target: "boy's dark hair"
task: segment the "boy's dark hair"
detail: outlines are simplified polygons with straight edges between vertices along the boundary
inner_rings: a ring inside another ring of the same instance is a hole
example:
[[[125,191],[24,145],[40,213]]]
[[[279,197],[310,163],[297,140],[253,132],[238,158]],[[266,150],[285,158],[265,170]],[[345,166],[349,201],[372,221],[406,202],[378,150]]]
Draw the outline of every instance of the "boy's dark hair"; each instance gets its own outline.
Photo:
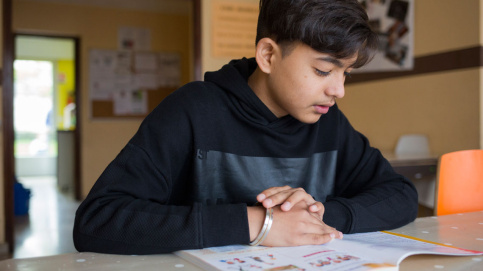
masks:
[[[326,53],[341,60],[359,54],[353,68],[361,67],[371,59],[378,45],[377,36],[368,23],[368,17],[366,11],[357,0],[260,0],[260,12],[258,20],[256,43],[262,38],[267,37],[274,39],[282,48],[283,55],[290,53],[291,45],[297,41],[303,42],[319,52]]]

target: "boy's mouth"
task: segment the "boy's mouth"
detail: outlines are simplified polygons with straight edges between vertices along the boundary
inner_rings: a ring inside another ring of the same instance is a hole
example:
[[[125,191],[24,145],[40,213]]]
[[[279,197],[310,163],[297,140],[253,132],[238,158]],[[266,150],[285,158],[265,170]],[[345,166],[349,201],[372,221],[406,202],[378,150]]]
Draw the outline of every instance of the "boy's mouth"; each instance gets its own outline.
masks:
[[[328,113],[329,109],[331,105],[314,105],[315,111],[320,114],[324,114]]]

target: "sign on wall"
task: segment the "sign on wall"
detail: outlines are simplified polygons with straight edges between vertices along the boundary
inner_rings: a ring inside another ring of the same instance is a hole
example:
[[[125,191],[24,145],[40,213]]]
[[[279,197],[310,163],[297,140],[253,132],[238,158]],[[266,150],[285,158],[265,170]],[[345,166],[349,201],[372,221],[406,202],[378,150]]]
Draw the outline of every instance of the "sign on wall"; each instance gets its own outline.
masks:
[[[258,3],[252,3],[221,0],[213,0],[212,5],[212,53],[213,57],[227,57],[232,58],[253,57],[255,52],[255,43],[256,31],[259,9]]]

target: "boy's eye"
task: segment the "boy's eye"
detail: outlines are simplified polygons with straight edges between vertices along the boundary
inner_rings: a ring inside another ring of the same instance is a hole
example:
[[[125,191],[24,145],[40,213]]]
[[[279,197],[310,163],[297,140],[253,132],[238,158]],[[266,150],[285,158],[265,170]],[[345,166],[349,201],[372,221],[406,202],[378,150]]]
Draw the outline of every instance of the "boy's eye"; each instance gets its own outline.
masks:
[[[328,72],[321,71],[317,69],[315,69],[315,72],[320,76],[326,76],[330,75],[330,71]]]

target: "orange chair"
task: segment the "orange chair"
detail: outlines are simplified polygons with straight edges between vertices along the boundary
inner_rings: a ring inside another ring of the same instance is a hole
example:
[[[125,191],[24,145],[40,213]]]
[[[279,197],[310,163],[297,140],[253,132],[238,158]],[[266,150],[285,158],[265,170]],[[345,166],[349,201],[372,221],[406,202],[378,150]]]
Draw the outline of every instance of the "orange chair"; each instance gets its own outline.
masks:
[[[483,211],[483,150],[465,150],[448,153],[441,156],[439,160],[435,202],[435,215],[441,215],[478,211]]]

